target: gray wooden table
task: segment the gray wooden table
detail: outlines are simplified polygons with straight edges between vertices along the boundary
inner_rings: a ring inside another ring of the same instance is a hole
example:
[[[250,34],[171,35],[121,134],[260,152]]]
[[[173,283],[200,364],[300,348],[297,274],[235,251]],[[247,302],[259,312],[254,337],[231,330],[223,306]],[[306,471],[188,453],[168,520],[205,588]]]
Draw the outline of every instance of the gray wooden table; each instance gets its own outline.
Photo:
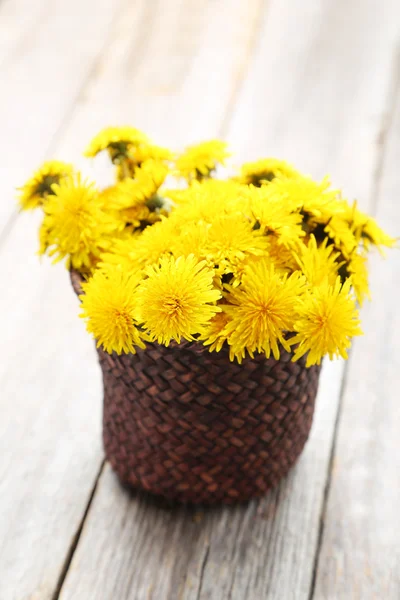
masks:
[[[0,600],[156,600],[195,599],[398,600],[400,596],[400,343],[400,255],[394,251],[388,261],[371,260],[373,302],[363,309],[364,337],[356,340],[348,364],[328,363],[324,367],[311,439],[298,465],[280,487],[261,500],[242,507],[210,510],[167,509],[123,490],[104,461],[101,445],[101,382],[93,345],[77,316],[78,308],[64,269],[36,259],[38,218],[31,214],[17,215],[13,190],[46,156],[77,161],[88,139],[104,125],[130,123],[148,131],[159,143],[176,145],[217,136],[229,139],[238,161],[268,154],[286,158],[317,178],[327,173],[367,210],[373,212],[394,236],[400,232],[400,0],[68,0],[0,0],[0,232],[1,314],[0,407]]]

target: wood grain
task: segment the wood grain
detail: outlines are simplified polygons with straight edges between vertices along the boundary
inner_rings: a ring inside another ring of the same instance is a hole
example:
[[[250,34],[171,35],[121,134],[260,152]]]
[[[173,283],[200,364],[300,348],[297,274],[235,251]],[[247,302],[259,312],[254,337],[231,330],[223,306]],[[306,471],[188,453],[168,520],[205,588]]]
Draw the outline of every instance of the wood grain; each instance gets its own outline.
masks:
[[[168,10],[156,10],[155,5],[138,1],[133,9],[129,2],[120,10],[108,48],[79,98],[79,104],[57,148],[64,154],[79,156],[88,139],[106,124],[124,124],[128,122],[141,128],[153,136],[156,142],[180,149],[184,145],[215,136],[224,120],[227,108],[234,101],[244,77],[248,60],[256,43],[263,0],[253,0],[245,5],[241,0],[208,1],[201,4],[192,0],[174,0],[168,4]],[[93,163],[98,176],[104,168],[101,158]],[[138,30],[138,35],[132,35],[132,27]]]
[[[39,24],[48,6],[48,0],[37,0],[34,4],[29,0],[2,0],[0,3],[0,69],[8,61],[12,59],[15,55],[26,43],[26,39],[29,34],[34,31],[35,25]]]
[[[47,156],[54,151],[53,140],[72,107],[83,84],[87,79],[107,40],[108,30],[121,1],[108,0],[90,1],[71,0],[67,4],[62,0],[31,2],[19,0],[14,7],[6,4],[2,10],[0,32],[9,32],[1,39],[9,40],[3,43],[3,59],[0,63],[1,92],[0,97],[0,123],[1,137],[0,141],[1,167],[0,192],[2,199],[0,206],[0,233],[5,230],[10,219],[16,214],[15,187],[22,184]],[[19,24],[23,34],[17,34]]]
[[[280,488],[262,500],[248,506],[197,513],[183,508],[170,510],[121,489],[108,467],[102,475],[74,557],[60,596],[64,600],[80,597],[90,599],[118,597],[122,600],[193,598],[308,599],[312,591],[313,573],[320,531],[320,518],[323,508],[340,394],[343,363],[325,365],[312,437],[298,466]],[[327,2],[307,1],[297,5],[287,0],[273,3],[263,12],[259,42],[255,44],[256,57],[247,73],[228,135],[242,158],[266,153],[286,156],[314,175],[321,177],[329,166],[336,180],[360,197],[364,208],[369,207],[374,187],[374,174],[381,150],[376,141],[385,118],[386,97],[397,35],[398,4],[394,1],[386,3],[384,12],[377,1]],[[371,90],[371,72],[374,76],[374,86]]]
[[[0,539],[0,600],[50,599],[55,595],[93,488],[102,460],[100,428],[101,412],[101,379],[93,344],[77,316],[78,306],[63,267],[55,268],[45,261],[41,265],[36,256],[38,215],[24,214],[7,231],[0,251],[0,269],[4,283],[0,301],[2,320],[2,343],[0,353],[0,456]],[[85,84],[63,126],[53,133],[52,147],[54,154],[72,160],[78,157],[89,137],[108,122],[129,122],[139,125],[155,121],[153,132],[161,138],[173,120],[180,123],[176,143],[186,143],[194,135],[201,137],[214,133],[237,86],[243,71],[236,67],[248,53],[256,25],[257,0],[245,6],[237,0],[217,4],[210,1],[199,7],[197,2],[172,1],[162,10],[149,10],[149,3],[126,0],[118,6],[118,17],[112,24],[103,12],[98,24],[108,29],[97,33],[106,46],[90,75],[79,70]],[[28,140],[29,158],[19,162],[16,145],[11,148],[6,181],[3,194],[23,180],[33,159],[38,160],[57,118],[45,102],[39,107],[39,93],[31,124],[14,143]],[[0,100],[7,109],[0,123],[7,133],[15,128],[27,106],[27,100],[18,99],[12,112],[11,91],[16,84],[11,81],[7,99]],[[29,70],[32,58],[41,54],[46,66],[55,58],[47,55],[56,44],[54,32],[49,45],[42,44],[25,63],[21,56],[21,71]],[[94,40],[84,41],[83,31],[77,28],[77,46],[88,44],[88,53],[94,57]],[[57,104],[71,82],[61,82],[55,77]],[[206,85],[211,76],[214,81],[206,96],[193,90],[196,82]],[[222,69],[222,59],[225,68],[223,76],[209,75],[216,63]],[[64,37],[60,42],[59,54],[68,62]],[[226,9],[230,15],[229,25],[220,33]],[[42,145],[38,141],[41,122],[44,127]],[[92,12],[100,11],[106,4],[96,4]],[[165,91],[157,87],[163,76]],[[210,25],[210,13],[216,16],[215,24]],[[71,26],[77,13],[71,12]],[[50,28],[54,14],[46,27]]]
[[[365,600],[376,599],[395,600],[400,597],[400,547],[398,542],[400,531],[400,457],[399,442],[400,422],[399,397],[400,346],[400,321],[398,309],[400,258],[398,251],[391,253],[386,262],[376,255],[371,265],[371,285],[373,302],[365,306],[362,312],[365,336],[356,342],[351,358],[344,395],[326,514],[324,518],[324,528],[315,595],[315,599],[340,600],[350,598]],[[400,189],[398,162],[400,151],[400,69],[398,61],[394,66],[397,86],[395,97],[395,115],[388,133],[382,166],[382,175],[377,187],[377,217],[382,226],[394,234],[400,232],[400,208],[398,200]]]
[[[0,599],[51,598],[77,525],[81,519],[102,459],[100,440],[100,420],[92,410],[101,392],[98,365],[90,360],[92,346],[76,316],[76,299],[69,288],[67,272],[52,270],[49,264],[41,268],[35,253],[37,248],[37,217],[30,215],[21,216],[15,229],[7,225],[16,208],[15,190],[44,157],[103,46],[109,24],[119,5],[107,0],[86,3],[40,0],[36,2],[17,0],[0,4],[1,57],[0,62],[0,143],[1,165],[0,190],[0,227],[5,235],[0,254],[0,270],[3,283],[0,303],[2,339],[0,351],[0,456],[0,536],[2,543],[0,554]],[[87,379],[76,377],[76,364],[86,364]],[[75,353],[70,340],[75,340],[77,348]]]
[[[106,124],[129,122],[150,131],[160,143],[180,144],[225,132],[243,160],[261,154],[281,154],[318,177],[329,168],[336,181],[361,199],[365,208],[371,205],[381,150],[379,141],[386,114],[386,98],[398,32],[398,3],[388,0],[383,8],[376,0],[306,0],[300,4],[293,0],[204,2],[177,0],[161,3],[123,1],[117,7],[103,0],[89,16],[108,31],[101,35],[104,52],[96,55],[99,39],[85,38],[88,24],[85,20],[73,39],[96,66],[74,79],[69,61],[65,81],[55,72],[50,98],[33,94],[31,118],[26,117],[30,88],[23,73],[39,75],[38,84],[48,90],[38,65],[52,66],[48,50],[64,45],[82,3],[72,2],[71,20],[60,21],[46,42],[61,3],[54,2],[51,14],[39,33],[27,39],[25,50],[36,44],[28,63],[17,34],[4,65],[11,92],[1,101],[0,124],[9,141],[14,134],[1,191],[6,198],[50,146],[62,158],[75,159],[92,133]],[[0,301],[2,320],[0,427],[0,538],[0,599],[43,599],[56,597],[102,460],[100,445],[100,375],[91,343],[76,315],[76,303],[63,270],[36,263],[35,217],[23,215],[9,232],[0,252],[0,269],[5,282]],[[277,491],[248,506],[205,512],[165,508],[150,500],[121,490],[108,466],[101,477],[60,597],[64,599],[102,600],[200,598],[309,599],[311,589],[343,367],[339,362],[324,367],[313,434],[299,465]],[[395,521],[395,491],[369,484],[374,503],[368,511],[377,524],[361,540],[370,544],[367,556],[374,583],[358,573],[352,589],[356,597],[385,597],[396,592],[396,541],[387,524]],[[348,526],[344,510],[341,517],[329,516],[319,570],[315,598],[325,598],[331,587],[344,598],[352,568],[359,569],[365,554],[349,558],[351,547],[341,530]],[[372,445],[380,450],[374,457],[375,473],[382,457],[389,480],[396,475],[388,453],[395,441],[394,426],[386,419]],[[333,560],[329,553],[339,523],[341,550]],[[394,179],[385,175],[391,199],[386,218],[393,218]],[[397,382],[394,362],[385,373],[388,391]],[[336,581],[337,565],[346,563],[346,580]],[[368,436],[379,414],[374,400]],[[342,480],[337,495],[349,489],[354,480]],[[361,394],[356,394],[353,411],[360,412]],[[351,447],[347,441],[341,456],[351,457]],[[365,509],[364,487],[356,495]],[[389,506],[387,521],[377,506]],[[75,103],[64,100],[70,89],[75,95]],[[113,24],[106,11],[117,8]],[[11,199],[2,206],[8,219]],[[382,362],[387,346],[379,342]],[[16,123],[24,123],[26,130],[18,133]],[[28,149],[20,160],[20,147]],[[354,527],[351,544],[359,533]],[[68,60],[65,48],[58,54]],[[93,172],[104,167],[99,160]]]

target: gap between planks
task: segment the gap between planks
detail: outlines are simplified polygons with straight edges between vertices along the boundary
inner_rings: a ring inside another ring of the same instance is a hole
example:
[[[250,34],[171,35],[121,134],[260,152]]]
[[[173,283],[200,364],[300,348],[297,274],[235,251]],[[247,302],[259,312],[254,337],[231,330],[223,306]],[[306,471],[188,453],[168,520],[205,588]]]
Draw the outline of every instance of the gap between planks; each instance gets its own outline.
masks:
[[[79,541],[87,515],[89,511],[95,495],[99,480],[103,471],[105,464],[105,458],[103,458],[92,489],[88,502],[84,510],[82,518],[76,531],[71,541],[71,545],[68,551],[63,565],[60,574],[52,599],[53,600],[58,600],[62,587],[64,581],[73,558],[74,553]]]
[[[400,92],[400,46],[398,46],[394,52],[392,75],[389,84],[388,99],[386,112],[384,115],[381,130],[378,136],[377,144],[380,149],[377,159],[374,174],[374,179],[370,201],[371,214],[376,216],[381,185],[383,174],[388,142],[388,137],[394,122],[395,115]]]
[[[379,149],[377,156],[371,195],[370,202],[370,215],[376,216],[380,187],[387,148],[388,137],[392,127],[396,110],[398,100],[400,96],[400,47],[394,54],[393,67],[388,87],[388,92],[387,107],[382,119],[381,131],[378,136],[377,144]],[[336,452],[338,436],[345,392],[350,366],[351,351],[348,360],[345,366],[335,425],[327,479],[325,487],[323,504],[321,512],[317,546],[313,571],[312,583],[310,591],[309,600],[313,600],[315,592],[319,563],[320,553],[322,545],[330,489],[332,480],[334,460]]]
[[[244,84],[246,73],[253,56],[256,54],[258,44],[259,44],[263,29],[263,20],[261,17],[264,12],[264,19],[265,19],[271,0],[259,0],[258,9],[254,19],[255,25],[253,34],[247,46],[244,58],[240,65],[238,67],[236,80],[232,88],[232,92],[227,102],[225,114],[223,117],[219,130],[219,136],[224,139],[225,139],[228,134],[230,125],[239,99],[241,90]]]
[[[379,150],[374,171],[374,178],[370,203],[370,212],[372,216],[377,217],[379,208],[383,201],[381,190],[386,171],[389,154],[391,140],[391,135],[395,132],[396,120],[400,104],[400,47],[396,47],[393,57],[393,65],[389,80],[386,109],[382,119],[381,129],[377,137],[377,146]],[[351,386],[350,376],[352,369],[352,359],[362,340],[356,341],[357,348],[352,349],[347,366],[340,401],[340,411],[338,415],[329,473],[330,477],[324,501],[324,507],[321,519],[321,527],[318,546],[318,553],[315,561],[312,587],[309,600],[319,600],[322,594],[327,594],[331,597],[327,587],[322,591],[324,585],[323,578],[327,573],[320,564],[325,550],[325,559],[327,547],[332,541],[332,532],[328,532],[326,541],[324,537],[326,520],[329,515],[329,504],[331,491],[335,496],[334,483],[334,475],[335,461],[341,457],[336,454],[340,452],[339,442],[340,424],[345,415],[345,400],[347,389],[346,382]],[[366,587],[362,592],[346,587],[346,593],[352,594],[357,593],[357,597],[364,598],[363,594],[368,594],[368,598],[376,598],[372,583],[370,588]],[[333,589],[333,594],[340,594],[339,598],[343,597],[338,587]]]
[[[333,432],[333,438],[327,471],[319,520],[318,534],[312,571],[312,577],[310,585],[310,591],[308,600],[313,600],[317,577],[319,558],[323,537],[326,513],[332,477],[332,470],[334,462],[334,458],[336,449],[337,437],[339,426],[344,394],[348,373],[348,364],[344,365],[338,403]]]
[[[377,145],[379,149],[376,160],[372,185],[372,191],[369,203],[370,210],[369,211],[372,216],[376,216],[380,187],[387,147],[388,138],[393,122],[396,110],[397,103],[400,93],[400,48],[394,53],[393,68],[391,73],[388,88],[388,95],[386,109],[383,115],[381,128],[377,140]],[[332,479],[334,462],[336,451],[344,398],[349,371],[351,365],[350,361],[352,352],[350,350],[348,362],[345,365],[337,412],[334,429],[333,439],[326,482],[324,490],[324,498],[321,512],[317,546],[316,551],[309,600],[313,600],[315,592],[319,563],[320,553],[322,545],[328,502]]]

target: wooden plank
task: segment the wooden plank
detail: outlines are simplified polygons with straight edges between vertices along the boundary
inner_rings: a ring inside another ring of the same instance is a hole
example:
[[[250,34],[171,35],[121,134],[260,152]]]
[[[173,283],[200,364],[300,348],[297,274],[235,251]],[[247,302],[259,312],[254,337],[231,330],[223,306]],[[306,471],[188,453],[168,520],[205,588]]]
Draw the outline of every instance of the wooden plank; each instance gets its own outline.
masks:
[[[84,82],[95,65],[97,57],[106,43],[109,25],[118,9],[118,4],[112,0],[100,0],[95,3],[76,0],[66,3],[62,0],[49,1],[36,3],[31,12],[32,3],[19,0],[17,18],[11,8],[2,16],[0,33],[12,23],[9,45],[5,44],[4,57],[0,65],[1,90],[0,99],[0,128],[1,132],[0,151],[2,159],[0,185],[0,234],[12,216],[16,214],[15,187],[25,180],[28,174],[42,162],[50,149],[53,138],[62,125],[64,117],[71,109]],[[23,36],[17,35],[19,23]]]
[[[400,548],[399,544],[400,524],[400,457],[399,446],[400,414],[398,400],[398,388],[400,364],[400,321],[398,309],[400,260],[399,252],[392,252],[385,262],[377,255],[372,264],[371,283],[373,303],[367,305],[362,312],[365,336],[356,342],[352,355],[344,395],[326,514],[324,520],[323,537],[316,584],[315,598],[338,600],[350,598],[366,600],[374,599],[397,600],[400,596]],[[400,231],[400,209],[398,199],[400,192],[400,176],[398,168],[398,158],[400,151],[400,86],[397,85],[395,117],[391,125],[383,165],[382,178],[379,182],[377,217],[382,226],[394,235]],[[395,66],[396,80],[399,85],[400,67],[398,61]]]
[[[52,596],[73,532],[70,527],[80,520],[101,460],[100,420],[93,419],[92,406],[100,393],[99,371],[96,363],[86,358],[90,386],[80,381],[81,422],[75,423],[69,404],[77,394],[73,376],[75,364],[94,352],[81,324],[69,317],[76,309],[76,301],[69,289],[61,301],[55,292],[61,284],[68,286],[67,274],[62,271],[50,274],[50,266],[40,269],[36,255],[35,217],[24,215],[20,220],[10,239],[1,247],[0,260],[3,282],[1,303],[3,340],[1,348],[0,451],[2,458],[0,469],[0,536],[4,543],[0,552],[0,598],[48,598]],[[1,57],[0,62],[1,93],[0,98],[1,155],[2,159],[0,186],[1,198],[0,218],[3,228],[16,207],[14,190],[43,158],[55,133],[60,128],[82,84],[103,48],[108,26],[118,6],[108,0],[83,4],[74,0],[67,5],[59,1],[17,2],[0,4]],[[62,331],[76,331],[74,355],[66,339],[53,334]],[[63,477],[66,485],[74,484],[68,496],[63,492]],[[65,317],[61,322],[56,308],[66,307]],[[89,460],[94,452],[97,457],[96,466]],[[60,505],[54,510],[54,500],[58,496]],[[64,362],[56,360],[61,353],[65,358]]]
[[[246,507],[210,510],[198,515],[187,509],[167,510],[121,489],[108,467],[102,475],[74,557],[60,596],[64,600],[80,597],[90,600],[114,597],[124,600],[192,598],[308,599],[312,589],[314,562],[317,550],[320,521],[339,400],[343,363],[325,364],[311,439],[298,466],[276,491]],[[364,209],[368,207],[373,188],[374,171],[379,159],[379,148],[374,144],[385,116],[385,103],[397,31],[398,3],[394,0],[386,3],[384,12],[377,0],[316,2],[311,0],[299,4],[287,0],[272,3],[264,13],[256,59],[249,73],[228,135],[241,157],[274,154],[289,158],[314,175],[321,177],[329,166],[336,179],[361,198]],[[371,90],[371,72],[375,83]]]
[[[299,169],[316,177],[327,175],[367,209],[370,201],[380,141],[380,130],[386,115],[385,101],[391,77],[392,60],[397,50],[399,13],[398,3],[393,0],[385,1],[385,8],[376,0],[305,1],[295,8],[293,0],[274,0],[267,13],[258,60],[248,75],[243,95],[233,119],[229,137],[235,148],[243,149],[241,158],[249,159],[267,154],[283,158],[296,164]]]
[[[39,0],[32,5],[31,0],[2,0],[0,3],[0,69],[4,63],[12,57],[25,42],[26,37],[31,32],[35,25],[39,24],[48,7],[48,0]]]
[[[157,11],[147,2],[141,21],[140,36],[132,36],[130,25],[132,10],[128,3],[120,13],[115,29],[117,35],[98,65],[96,76],[89,81],[79,101],[82,109],[75,112],[58,148],[62,154],[80,155],[89,138],[106,124],[124,124],[128,122],[146,131],[159,143],[179,149],[182,145],[202,140],[216,135],[225,116],[226,108],[235,98],[244,74],[244,68],[255,42],[262,0],[252,0],[244,6],[242,0],[227,0],[224,6],[211,0],[200,4],[194,1],[175,0],[168,5],[168,10]],[[101,169],[105,167],[96,159]]]
[[[0,521],[0,596],[2,600],[49,599],[55,594],[87,504],[102,461],[100,428],[101,418],[100,374],[93,345],[77,315],[78,305],[69,285],[66,271],[38,261],[36,256],[38,215],[23,214],[9,231],[1,246],[0,267],[4,281],[13,282],[2,289],[0,308],[6,318],[0,364],[0,384],[2,391],[0,402],[0,453],[3,458],[0,469],[0,513],[6,517]],[[109,45],[79,98],[69,121],[69,129],[60,131],[53,144],[54,151],[65,158],[77,158],[91,134],[107,123],[128,121],[138,125],[154,121],[152,132],[162,139],[172,119],[166,108],[174,109],[180,116],[179,143],[185,143],[197,132],[198,137],[214,134],[243,72],[237,66],[249,51],[256,23],[256,0],[246,6],[238,0],[216,5],[211,0],[200,8],[196,1],[173,0],[162,11],[153,10],[146,0],[134,3],[127,0],[119,7],[118,17],[110,31]],[[195,81],[205,85],[214,64],[221,68],[221,59],[224,63],[224,75],[215,79],[207,97],[194,92]],[[153,84],[162,77],[165,86],[162,90]],[[222,29],[226,12],[230,15],[229,25]],[[8,178],[15,185],[18,179],[13,171]]]

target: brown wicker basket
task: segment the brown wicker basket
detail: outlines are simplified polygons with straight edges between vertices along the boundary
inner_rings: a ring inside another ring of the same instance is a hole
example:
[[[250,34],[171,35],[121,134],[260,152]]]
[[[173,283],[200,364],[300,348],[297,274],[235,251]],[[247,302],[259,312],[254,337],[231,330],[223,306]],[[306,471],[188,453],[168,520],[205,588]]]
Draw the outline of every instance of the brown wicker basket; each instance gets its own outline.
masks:
[[[229,361],[228,351],[223,349],[218,353],[211,353],[198,343],[185,343],[167,348],[151,343],[134,355],[108,355],[100,349],[98,353],[103,374],[104,390],[103,440],[107,458],[123,483],[169,498],[187,502],[207,503],[244,501],[263,494],[278,483],[298,458],[309,435],[312,422],[320,369],[316,366],[306,369],[304,360],[293,363],[289,354],[283,350],[279,361],[258,355],[253,359],[245,359],[241,365]],[[71,278],[75,291],[80,292],[80,275],[72,273]]]

